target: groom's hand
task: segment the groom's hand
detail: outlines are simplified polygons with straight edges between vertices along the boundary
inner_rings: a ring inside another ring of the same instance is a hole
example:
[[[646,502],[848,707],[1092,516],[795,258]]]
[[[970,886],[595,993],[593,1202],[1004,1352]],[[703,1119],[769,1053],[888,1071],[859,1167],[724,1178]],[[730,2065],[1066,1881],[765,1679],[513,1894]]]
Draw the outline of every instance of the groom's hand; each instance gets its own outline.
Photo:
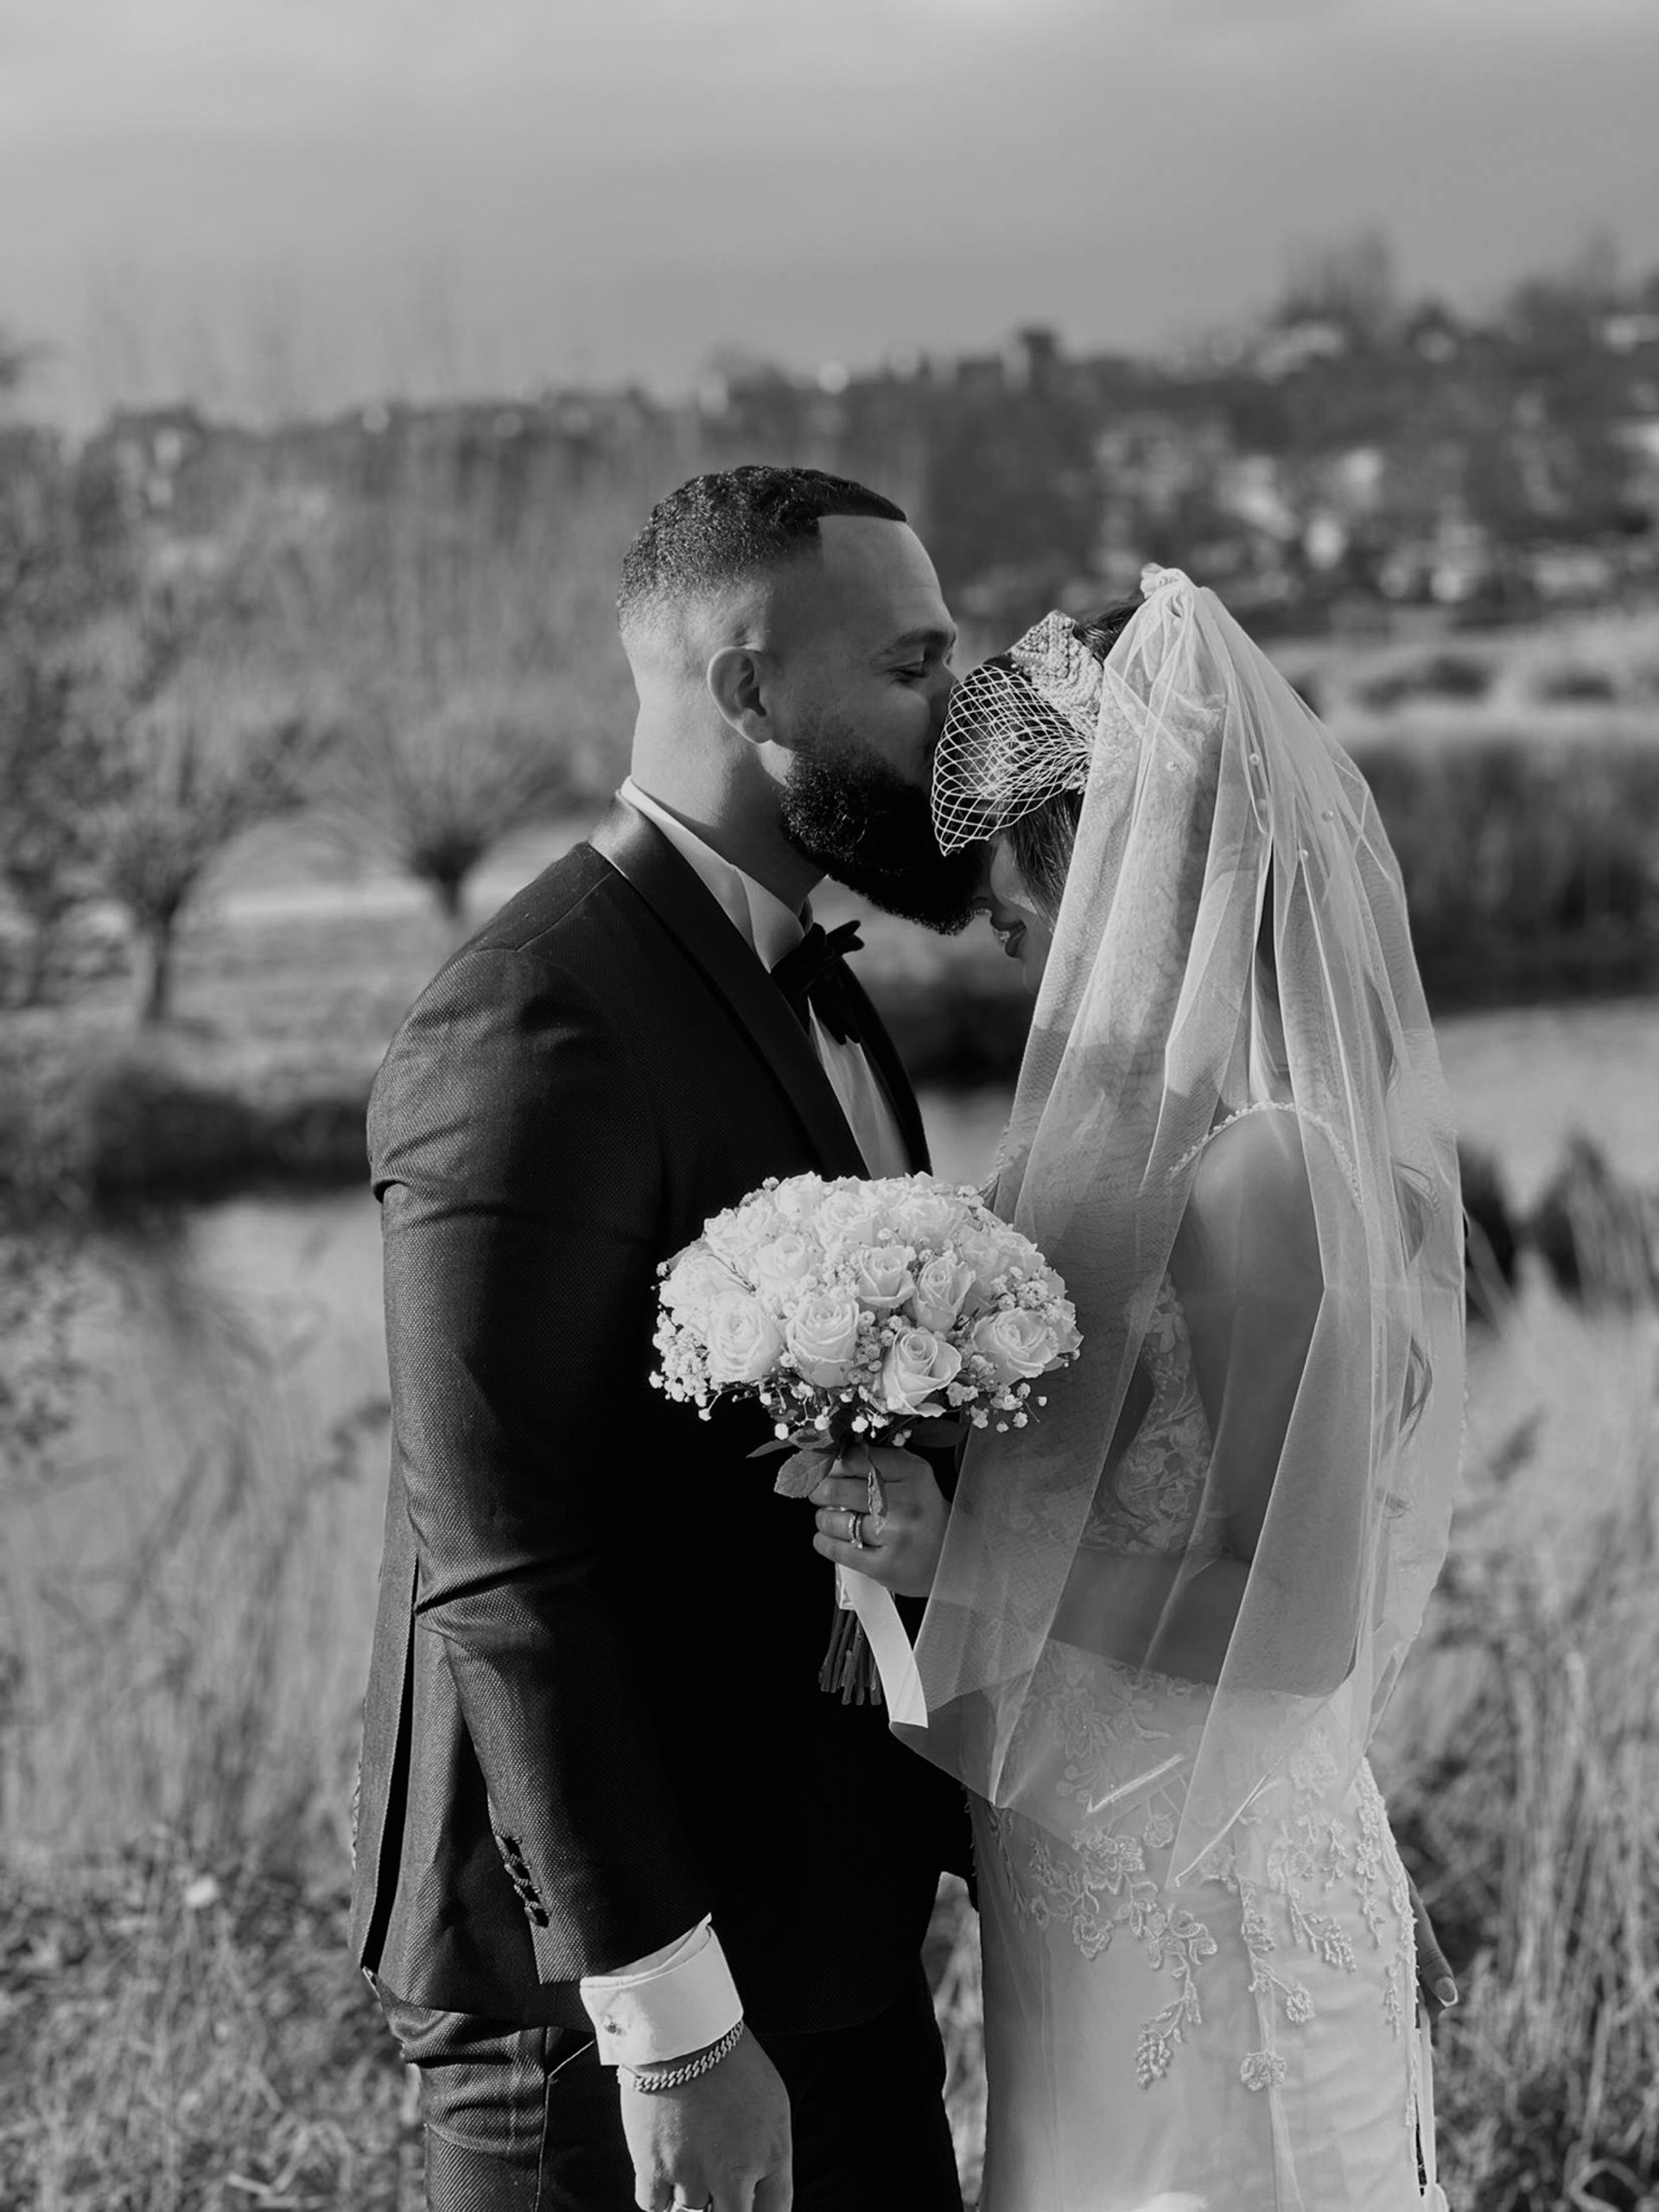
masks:
[[[634,2169],[637,2204],[645,2212],[668,2212],[672,2204],[713,2208],[713,2212],[788,2212],[792,2201],[791,2118],[787,2094],[777,2071],[756,2039],[746,2030],[734,2050],[708,2073],[677,2089],[647,2093],[639,2089],[623,2075],[620,2090],[622,2125]]]
[[[851,1447],[810,1495],[818,1509],[814,1549],[837,1565],[863,1574],[901,1596],[921,1598],[931,1592],[950,1509],[927,1461],[915,1453],[891,1447],[858,1446]],[[860,1541],[851,1541],[855,1527]]]

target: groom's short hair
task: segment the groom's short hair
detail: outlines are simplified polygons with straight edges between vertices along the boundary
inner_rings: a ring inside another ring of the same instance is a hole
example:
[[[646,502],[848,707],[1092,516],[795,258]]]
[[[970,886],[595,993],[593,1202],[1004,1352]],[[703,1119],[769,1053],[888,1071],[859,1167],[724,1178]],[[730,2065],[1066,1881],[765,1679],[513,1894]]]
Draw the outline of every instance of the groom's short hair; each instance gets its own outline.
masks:
[[[713,596],[816,550],[821,543],[819,524],[825,516],[864,517],[904,523],[907,518],[897,505],[853,480],[808,467],[749,464],[694,477],[659,501],[625,556],[617,604],[619,625],[625,639],[635,630],[690,601]]]

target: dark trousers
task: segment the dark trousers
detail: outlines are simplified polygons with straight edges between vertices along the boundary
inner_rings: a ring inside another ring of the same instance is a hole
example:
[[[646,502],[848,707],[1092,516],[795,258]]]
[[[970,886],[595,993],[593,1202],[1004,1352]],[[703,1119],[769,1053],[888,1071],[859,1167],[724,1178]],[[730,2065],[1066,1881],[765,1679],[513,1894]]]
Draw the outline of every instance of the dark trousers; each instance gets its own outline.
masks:
[[[615,2071],[599,2065],[591,2034],[557,2028],[531,2028],[407,2004],[377,1984],[378,1993],[406,2061],[419,2069],[429,2212],[634,2212],[633,2172],[621,2130]],[[919,1967],[902,1997],[876,2018],[848,2030],[760,2038],[785,2085],[791,2106],[795,2212],[961,2212],[962,2202],[942,2097],[945,2064],[926,1982]]]

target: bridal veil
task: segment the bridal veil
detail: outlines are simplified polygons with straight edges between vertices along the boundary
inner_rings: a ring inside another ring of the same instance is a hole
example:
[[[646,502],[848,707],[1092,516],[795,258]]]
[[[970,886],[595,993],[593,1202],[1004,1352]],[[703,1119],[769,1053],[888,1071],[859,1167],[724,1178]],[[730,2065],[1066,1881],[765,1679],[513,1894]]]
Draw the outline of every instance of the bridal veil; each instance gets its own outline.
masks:
[[[1400,874],[1363,778],[1214,596],[1176,571],[1154,570],[1103,666],[1059,615],[1031,632],[1006,665],[970,675],[956,697],[936,768],[936,805],[944,842],[989,834],[1062,787],[1081,792],[1076,842],[1020,1077],[995,1202],[1064,1274],[1084,1338],[1082,1360],[1043,1383],[1046,1402],[1024,1429],[972,1433],[917,1656],[930,1718],[906,1738],[994,1804],[1057,1825],[1052,1766],[1020,1722],[1039,1660],[1050,1642],[1083,1645],[1132,1671],[1205,1684],[1201,1730],[1178,1744],[1150,1730],[1113,1800],[1185,1772],[1173,1878],[1198,1878],[1218,1846],[1250,1849],[1252,1800],[1312,1746],[1339,1788],[1360,1764],[1444,1556],[1463,1414],[1463,1232],[1452,1122],[1410,942]],[[1142,1345],[1169,1283],[1177,1287],[1210,1441],[1202,1483],[1171,1484],[1172,1518],[1114,1487],[1147,1406]]]

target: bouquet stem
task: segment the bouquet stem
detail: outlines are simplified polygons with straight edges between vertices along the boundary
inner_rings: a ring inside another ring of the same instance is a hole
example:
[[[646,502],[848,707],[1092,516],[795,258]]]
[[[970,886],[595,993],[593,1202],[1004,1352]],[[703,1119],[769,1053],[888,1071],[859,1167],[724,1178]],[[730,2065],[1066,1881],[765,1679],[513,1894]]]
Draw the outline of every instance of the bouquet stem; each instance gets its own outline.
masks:
[[[830,1643],[819,1675],[820,1690],[833,1694],[839,1691],[842,1703],[880,1705],[883,1701],[880,1680],[868,1640],[855,1612],[838,1606]]]

